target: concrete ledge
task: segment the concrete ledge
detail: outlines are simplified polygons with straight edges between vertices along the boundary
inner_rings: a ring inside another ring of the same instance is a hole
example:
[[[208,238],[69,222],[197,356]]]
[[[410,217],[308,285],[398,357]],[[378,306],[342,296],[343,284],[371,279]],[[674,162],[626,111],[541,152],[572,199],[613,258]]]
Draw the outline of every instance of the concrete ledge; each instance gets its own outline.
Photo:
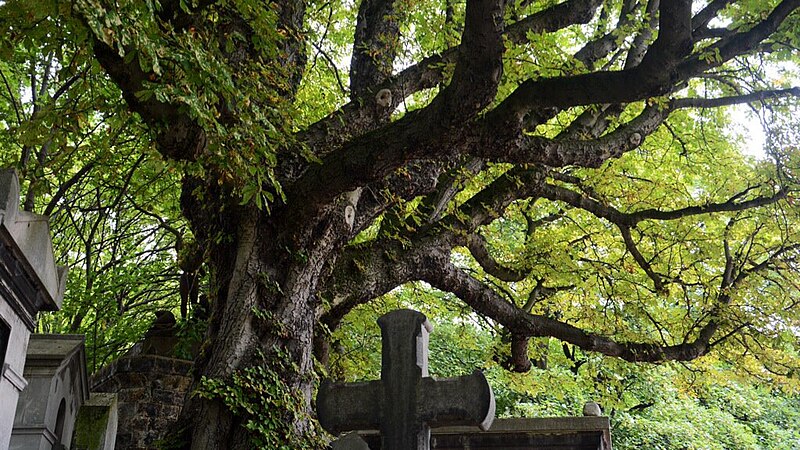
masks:
[[[115,375],[125,373],[150,373],[154,371],[161,375],[170,375],[187,376],[193,366],[193,362],[188,360],[178,359],[154,355],[137,355],[135,356],[124,356],[120,358],[96,372],[91,378],[91,382],[92,390],[94,390],[112,379]]]
[[[28,382],[10,366],[7,363],[2,366],[2,377],[9,381],[19,392],[23,391],[27,386]]]
[[[583,450],[611,450],[610,422],[608,417],[554,417],[550,418],[526,418],[496,419],[489,430],[483,431],[475,426],[463,426],[431,428],[431,450],[437,450],[538,449]],[[375,430],[358,431],[371,450],[379,450],[382,446],[379,432]]]
[[[118,407],[117,394],[103,393],[92,393],[87,401],[82,405],[76,420],[76,426],[72,442],[74,450],[110,450],[115,448],[115,444],[118,425]]]

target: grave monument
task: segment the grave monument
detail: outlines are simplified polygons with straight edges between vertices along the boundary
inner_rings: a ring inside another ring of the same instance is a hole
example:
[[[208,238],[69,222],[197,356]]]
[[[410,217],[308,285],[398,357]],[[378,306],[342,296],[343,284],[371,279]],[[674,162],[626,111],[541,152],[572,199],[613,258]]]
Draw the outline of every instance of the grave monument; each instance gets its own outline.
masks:
[[[60,308],[65,284],[65,269],[55,265],[47,217],[19,210],[19,182],[15,172],[9,169],[0,171],[0,449],[8,448],[18,397],[28,384],[23,375],[29,338],[35,327],[35,318],[39,311],[52,311]]]
[[[28,385],[20,395],[16,407],[16,413],[9,450],[36,450],[69,449],[79,409],[88,398],[89,394],[83,335],[31,334],[24,372]]]
[[[317,400],[319,421],[323,428],[334,434],[344,431],[380,429],[381,448],[387,450],[430,450],[430,428],[452,425],[473,425],[487,430],[494,419],[495,406],[493,393],[484,375],[479,370],[468,376],[436,380],[428,376],[428,335],[433,329],[423,314],[413,310],[396,310],[377,319],[382,333],[382,357],[381,380],[362,383],[321,384]]]
[[[382,335],[382,364],[380,381],[334,384],[323,381],[317,398],[318,418],[323,428],[334,434],[351,431],[332,443],[332,450],[511,450],[611,450],[610,424],[608,417],[600,417],[598,405],[590,401],[584,408],[584,417],[494,419],[494,398],[490,387],[481,372],[477,371],[469,376],[439,380],[430,379],[427,372],[428,336],[432,329],[425,316],[416,311],[401,310],[386,314],[378,320]]]

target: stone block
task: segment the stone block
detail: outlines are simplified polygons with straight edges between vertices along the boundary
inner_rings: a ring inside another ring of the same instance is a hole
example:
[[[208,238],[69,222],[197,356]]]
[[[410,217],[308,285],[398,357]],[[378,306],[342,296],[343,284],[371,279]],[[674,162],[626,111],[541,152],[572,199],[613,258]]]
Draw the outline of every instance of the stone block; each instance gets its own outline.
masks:
[[[159,389],[153,389],[152,394],[152,398],[154,401],[169,405],[178,404],[182,402],[183,397],[182,393],[169,390]]]
[[[117,394],[92,393],[87,401],[80,409],[76,423],[75,433],[73,439],[73,450],[113,450],[115,446],[118,422]]]
[[[109,392],[118,391],[119,411],[119,424],[116,450],[155,449],[156,443],[164,437],[165,433],[172,431],[174,422],[179,416],[184,398],[191,385],[192,379],[188,375],[193,362],[155,355],[139,354],[135,355],[129,354],[98,372],[94,379],[94,386],[99,390]]]
[[[118,394],[119,396],[119,401],[125,403],[134,403],[145,400],[149,397],[149,393],[148,389],[141,387],[134,387],[121,390]]]
[[[60,309],[66,280],[66,269],[56,266],[53,251],[48,217],[19,210],[19,182],[15,169],[5,169],[0,172],[0,239],[24,270],[27,277],[32,281],[34,289],[42,295],[29,299],[35,306],[34,314],[42,310],[54,311]]]
[[[143,373],[151,373],[156,365],[153,357],[142,356],[138,358],[131,358],[127,360],[126,367],[128,371]]]

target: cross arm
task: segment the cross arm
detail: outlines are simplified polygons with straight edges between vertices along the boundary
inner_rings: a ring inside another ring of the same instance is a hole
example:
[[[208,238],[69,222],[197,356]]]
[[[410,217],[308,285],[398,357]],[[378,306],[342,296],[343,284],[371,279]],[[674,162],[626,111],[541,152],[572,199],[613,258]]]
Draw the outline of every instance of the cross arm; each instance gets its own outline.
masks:
[[[453,378],[435,379],[428,377],[422,378],[419,391],[419,417],[432,428],[444,426],[469,425],[478,425],[483,431],[488,430],[493,421],[495,412],[495,399],[491,388],[483,373],[477,369],[470,375]]]
[[[332,383],[325,381],[320,386],[317,401],[317,410],[319,423],[325,430],[333,434],[354,430],[365,430],[380,429],[381,410],[380,406],[383,400],[383,389],[381,381],[374,381],[359,383]]]

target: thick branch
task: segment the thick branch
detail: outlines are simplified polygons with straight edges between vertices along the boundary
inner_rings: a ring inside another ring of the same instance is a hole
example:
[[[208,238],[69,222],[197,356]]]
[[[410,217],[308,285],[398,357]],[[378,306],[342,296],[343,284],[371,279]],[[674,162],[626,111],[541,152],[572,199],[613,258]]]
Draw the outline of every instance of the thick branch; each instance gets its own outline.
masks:
[[[636,35],[626,58],[625,68],[635,67],[641,63],[647,51],[647,45],[651,38],[657,24],[657,17],[655,13],[660,4],[660,0],[649,0],[645,9],[645,13],[649,20],[644,29]]]
[[[659,36],[644,56],[641,64],[629,69],[613,72],[597,72],[572,76],[565,76],[536,80],[531,79],[524,82],[505,100],[492,113],[498,126],[517,123],[534,107],[539,108],[547,106],[563,108],[567,107],[600,103],[629,103],[646,98],[662,95],[672,90],[679,80],[678,73],[674,68],[691,50],[691,31],[690,22],[691,2],[687,0],[677,0],[661,3],[660,8]]]
[[[509,40],[516,44],[522,44],[528,41],[527,37],[528,33],[537,34],[556,31],[575,24],[587,24],[593,17],[595,12],[603,1],[597,0],[568,0],[529,16],[520,20],[508,28],[506,35]]]
[[[650,48],[639,66],[616,72],[597,72],[581,75],[526,81],[499,106],[492,112],[493,120],[500,126],[513,126],[533,107],[540,108],[544,106],[565,107],[599,103],[628,103],[645,98],[661,95],[670,91],[681,82],[711,68],[718,66],[734,57],[751,51],[776,30],[780,25],[800,4],[800,0],[785,0],[775,8],[767,18],[746,32],[738,33],[713,45],[706,53],[718,51],[719,58],[687,57],[691,48],[691,25],[687,23],[687,2],[662,2],[659,36]]]
[[[632,237],[630,228],[624,226],[619,227],[626,247],[628,251],[633,257],[639,266],[653,282],[654,288],[657,292],[662,292],[664,289],[664,284],[662,280],[662,277],[655,272],[650,264],[644,257],[638,249],[638,248]]]
[[[441,164],[418,161],[414,161],[380,181],[366,185],[362,190],[359,201],[356,206],[356,215],[352,232],[353,236],[374,223],[375,218],[387,211],[392,207],[419,196],[428,194],[437,188],[437,181],[440,177],[444,169]]]
[[[506,301],[492,290],[451,264],[449,260],[437,260],[439,266],[425,273],[422,279],[438,289],[453,293],[477,312],[499,322],[514,335],[533,337],[544,337],[549,336],[577,346],[586,351],[591,351],[635,362],[685,361],[694,359],[707,353],[710,348],[709,343],[715,329],[709,333],[701,333],[695,341],[670,346],[648,343],[621,342],[583,330],[572,325],[540,315],[528,314]]]
[[[580,49],[575,55],[575,59],[579,61],[586,67],[592,69],[598,61],[619,47],[619,41],[615,32],[611,31],[589,42]],[[634,14],[636,2],[635,0],[628,0],[621,6],[619,17],[615,29],[620,29],[631,26],[636,18]]]
[[[642,65],[661,65],[661,70],[670,71],[682,56],[692,51],[691,0],[670,0],[659,2],[659,26],[658,36],[650,48],[642,61]]]
[[[356,98],[328,116],[313,124],[309,128],[298,135],[299,140],[308,143],[317,149],[317,155],[321,157],[333,149],[343,144],[350,138],[370,131],[377,124],[367,123],[365,118],[370,117],[374,100],[372,95]],[[372,93],[387,89],[391,94],[391,103],[385,107],[387,111],[393,111],[411,94],[438,86],[445,81],[446,67],[455,63],[460,51],[460,46],[455,46],[428,57],[394,75],[377,85],[370,87]],[[544,32],[557,31],[557,27],[569,25],[567,17],[584,19],[585,9],[597,0],[573,0],[563,3],[579,5],[582,12],[566,13],[561,3],[508,26],[504,33],[512,40],[524,37],[528,31]]]
[[[503,15],[504,2],[500,0],[469,0],[467,3],[465,25],[451,82],[441,94],[445,107],[442,112],[446,120],[462,120],[471,118],[494,100],[503,72],[502,56],[505,50],[502,37],[504,24]]]
[[[136,60],[128,62],[118,55],[114,49],[99,41],[95,41],[94,50],[97,59],[114,82],[119,86],[126,101],[132,110],[140,115],[144,121],[153,127],[157,133],[156,138],[158,149],[164,156],[176,160],[193,161],[205,150],[207,143],[206,133],[200,126],[183,112],[178,106],[158,101],[153,97],[144,100],[136,94],[144,89],[144,83],[152,75],[143,71]]]
[[[502,162],[545,164],[552,167],[572,165],[587,167],[598,167],[609,159],[618,157],[625,153],[638,147],[643,141],[645,137],[655,131],[667,116],[670,110],[651,105],[634,119],[610,133],[597,139],[586,140],[564,139],[551,139],[538,136],[525,136],[500,144],[489,141],[497,134],[492,132],[493,128],[490,124],[486,124],[486,143],[474,150],[476,156]]]
[[[374,92],[370,91],[388,78],[391,74],[394,61],[399,47],[401,12],[395,8],[395,0],[362,0],[359,6],[350,69],[350,84],[353,97],[357,98]]]
[[[714,67],[717,67],[735,57],[749,52],[756,49],[760,43],[774,33],[789,15],[793,13],[800,5],[800,0],[784,0],[763,20],[747,31],[734,34],[715,43],[703,52],[718,56],[710,58],[703,58],[698,55],[683,62],[678,69],[684,79]]]
[[[453,243],[443,239],[429,239],[416,241],[414,246],[405,247],[401,241],[387,239],[349,248],[338,258],[328,286],[324,288],[323,295],[330,301],[331,307],[321,315],[320,321],[331,330],[336,328],[343,317],[354,308],[384,294],[405,283],[419,279],[420,270],[430,264],[432,254],[439,258],[448,257]]]
[[[467,157],[465,161],[460,161],[451,169],[441,175],[437,181],[436,190],[424,198],[421,204],[422,211],[426,214],[428,223],[432,223],[438,221],[441,217],[450,201],[463,189],[466,180],[480,172],[485,166],[485,162],[479,158]]]
[[[331,301],[332,307],[323,315],[323,322],[332,329],[337,325],[339,320],[354,307],[381,295],[406,282],[420,279],[420,273],[429,265],[432,258],[448,257],[452,249],[458,245],[468,246],[467,236],[500,215],[508,205],[516,199],[534,195],[543,179],[542,171],[517,169],[510,171],[493,182],[474,197],[461,206],[457,212],[442,219],[438,223],[421,227],[413,234],[404,236],[404,240],[385,238],[349,248],[336,262],[331,280],[325,291],[325,297]]]
[[[527,275],[526,271],[513,269],[504,266],[493,257],[489,252],[485,238],[478,233],[471,233],[467,240],[467,247],[472,255],[485,272],[503,281],[510,282],[522,281]]]
[[[531,360],[528,355],[529,336],[512,335],[511,342],[511,355],[508,362],[511,368],[514,372],[523,373],[529,371],[532,366]]]
[[[710,21],[715,18],[719,11],[726,7],[734,0],[713,0],[704,8],[693,17],[691,22],[693,30],[696,30],[707,27]]]
[[[783,189],[770,196],[761,196],[745,201],[738,201],[740,196],[736,195],[727,201],[719,203],[709,203],[705,205],[688,207],[667,211],[655,209],[647,209],[628,213],[622,212],[612,207],[568,189],[546,183],[540,190],[540,196],[551,200],[562,201],[574,207],[582,209],[591,213],[597,217],[605,219],[621,227],[632,227],[645,220],[674,220],[690,216],[720,212],[732,212],[741,211],[771,204],[786,198],[788,191]]]
[[[684,98],[673,100],[671,104],[676,108],[713,108],[747,103],[762,102],[766,100],[791,96],[800,97],[800,86],[787,89],[782,89],[754,92],[749,94],[716,98]]]

